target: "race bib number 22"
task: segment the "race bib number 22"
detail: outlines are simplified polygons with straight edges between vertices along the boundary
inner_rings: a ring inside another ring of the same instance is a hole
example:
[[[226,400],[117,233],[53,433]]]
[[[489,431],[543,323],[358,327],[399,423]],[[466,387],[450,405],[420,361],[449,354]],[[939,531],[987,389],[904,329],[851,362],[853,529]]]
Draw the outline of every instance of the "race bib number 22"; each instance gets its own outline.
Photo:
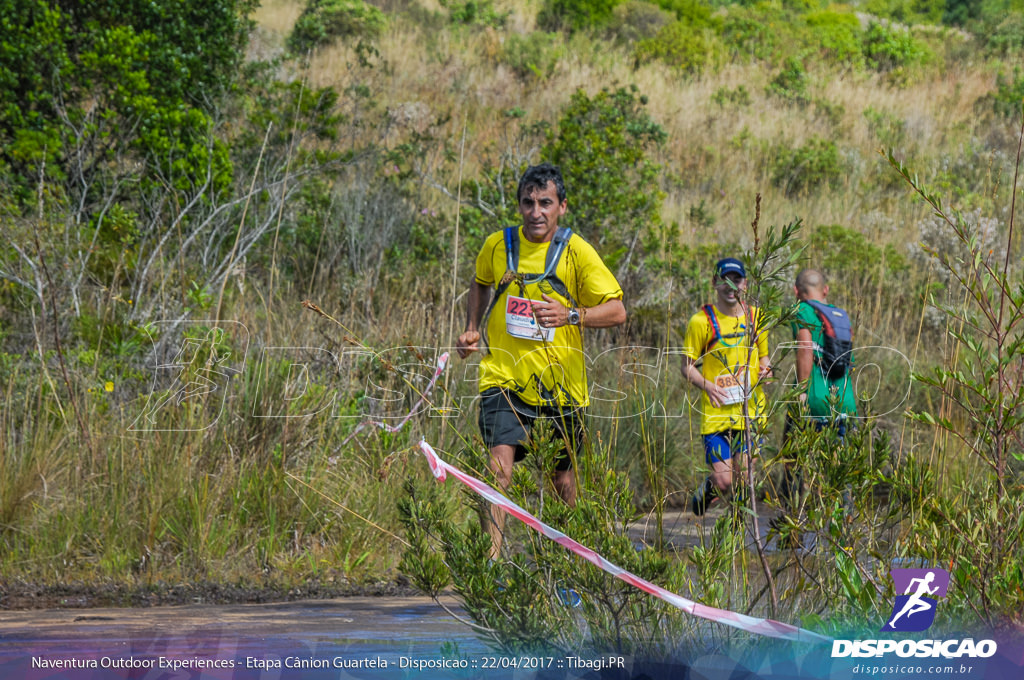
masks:
[[[538,325],[532,311],[532,301],[525,298],[509,295],[506,302],[506,329],[509,335],[514,337],[538,341],[552,342],[554,338],[555,328],[551,327],[545,328]]]

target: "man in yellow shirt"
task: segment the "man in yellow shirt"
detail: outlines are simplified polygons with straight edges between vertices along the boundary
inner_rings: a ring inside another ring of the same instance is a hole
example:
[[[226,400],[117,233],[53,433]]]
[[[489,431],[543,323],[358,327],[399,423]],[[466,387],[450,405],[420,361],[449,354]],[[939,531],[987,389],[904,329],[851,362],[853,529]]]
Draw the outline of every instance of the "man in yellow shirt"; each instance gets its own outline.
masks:
[[[707,463],[711,466],[712,473],[699,487],[692,500],[692,510],[696,516],[703,515],[709,505],[723,493],[731,489],[736,475],[743,471],[742,454],[749,451],[753,456],[753,447],[747,439],[754,422],[766,418],[766,400],[759,383],[771,370],[768,354],[767,332],[762,330],[759,309],[746,303],[747,278],[744,264],[736,258],[724,258],[716,263],[712,283],[716,293],[716,303],[704,307],[689,319],[684,339],[682,374],[687,381],[701,389],[701,431]]]
[[[482,348],[485,353],[479,368],[481,399],[478,425],[490,453],[490,468],[502,490],[509,486],[514,461],[523,459],[533,423],[547,418],[567,445],[556,461],[553,484],[561,499],[574,506],[577,491],[571,463],[583,436],[583,409],[589,402],[582,338],[582,328],[609,328],[625,322],[626,314],[621,287],[590,243],[557,223],[567,210],[566,190],[560,170],[548,162],[528,168],[519,181],[517,195],[522,224],[489,235],[477,257],[475,278],[470,287],[466,327],[457,340],[457,351],[462,358]],[[492,538],[492,559],[499,555],[505,516],[504,510],[492,507],[486,527]]]

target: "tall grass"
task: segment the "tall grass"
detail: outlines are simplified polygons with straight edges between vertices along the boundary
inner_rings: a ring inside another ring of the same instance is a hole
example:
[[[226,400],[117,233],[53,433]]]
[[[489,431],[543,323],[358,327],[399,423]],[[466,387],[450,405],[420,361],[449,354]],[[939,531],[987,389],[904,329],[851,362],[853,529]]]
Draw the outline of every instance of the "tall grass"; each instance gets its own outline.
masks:
[[[411,446],[421,434],[444,451],[477,449],[472,363],[453,362],[449,393],[434,399],[470,407],[453,415],[426,411],[396,435],[369,428],[345,441],[363,418],[393,417],[411,405],[437,352],[451,345],[449,314],[461,321],[464,301],[448,282],[470,280],[477,232],[464,237],[458,263],[443,260],[452,239],[459,177],[473,178],[514,145],[520,126],[555,122],[577,87],[592,93],[613,84],[637,83],[651,118],[665,129],[669,142],[658,151],[664,204],[664,253],[685,252],[684,279],[654,276],[627,301],[632,325],[619,333],[590,334],[587,354],[617,349],[591,373],[592,381],[626,396],[594,408],[598,447],[630,480],[646,512],[685,499],[703,470],[697,424],[673,354],[686,320],[710,292],[704,273],[717,256],[750,249],[754,196],[762,194],[762,224],[783,224],[802,217],[805,264],[824,268],[832,283],[832,299],[852,311],[859,343],[896,348],[916,369],[953,356],[947,337],[955,320],[931,318],[924,300],[937,281],[926,260],[914,259],[929,210],[907,198],[877,148],[885,145],[933,170],[927,181],[950,183],[979,206],[999,194],[1003,160],[994,155],[1013,131],[976,111],[977,101],[994,87],[994,69],[982,61],[949,61],[899,88],[875,76],[812,67],[808,106],[787,105],[765,92],[778,64],[726,63],[701,75],[683,75],[655,62],[634,69],[625,50],[586,32],[520,48],[548,69],[526,70],[508,43],[531,32],[538,3],[515,3],[504,31],[450,25],[435,5],[421,10],[427,24],[397,14],[371,54],[359,53],[351,43],[322,48],[287,76],[344,93],[339,134],[351,148],[379,152],[362,167],[372,189],[384,183],[386,160],[403,163],[402,196],[366,191],[361,198],[414,216],[429,208],[441,216],[424,227],[433,259],[391,252],[415,239],[408,233],[348,261],[344,234],[360,235],[362,213],[340,227],[342,212],[360,199],[355,187],[332,191],[312,258],[293,240],[254,250],[245,276],[237,272],[224,290],[222,318],[248,330],[248,340],[231,336],[231,373],[215,392],[169,404],[158,430],[131,429],[151,395],[170,396],[174,375],[159,373],[150,346],[110,348],[102,342],[63,348],[72,384],[62,385],[48,335],[41,331],[18,344],[41,346],[34,359],[3,353],[0,363],[0,577],[55,583],[89,578],[140,585],[195,580],[342,583],[394,575],[402,535],[394,506],[406,480],[430,481]],[[874,403],[900,455],[927,452],[941,486],[955,475],[967,481],[979,468],[957,445],[901,418],[903,407],[950,413],[932,394],[916,388],[904,402],[905,372],[893,354],[882,362],[881,394]],[[789,191],[772,181],[779,157],[818,138],[835,141],[841,171],[825,189]],[[302,4],[297,0],[273,0],[259,9],[259,55],[277,54]],[[192,282],[183,269],[168,266],[158,287],[186,299]],[[342,322],[343,329],[301,310],[309,297]],[[532,161],[543,135],[526,136],[521,154]],[[271,288],[267,268],[294,267]],[[844,243],[813,241],[834,226]],[[88,444],[69,405],[80,404]],[[790,338],[783,328],[772,337],[773,346]],[[454,153],[465,130],[465,155]],[[971,186],[955,184],[969,170]],[[422,155],[407,150],[416,140]]]

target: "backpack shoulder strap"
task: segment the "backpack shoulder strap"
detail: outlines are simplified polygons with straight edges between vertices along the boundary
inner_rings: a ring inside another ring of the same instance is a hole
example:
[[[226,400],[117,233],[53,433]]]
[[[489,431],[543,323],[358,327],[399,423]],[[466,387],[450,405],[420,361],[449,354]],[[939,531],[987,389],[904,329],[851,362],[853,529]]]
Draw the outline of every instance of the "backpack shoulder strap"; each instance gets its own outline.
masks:
[[[513,225],[505,228],[503,231],[506,256],[507,270],[515,272],[518,268],[520,244],[518,226]]]
[[[515,272],[518,268],[519,250],[519,226],[508,226],[503,231],[503,237],[506,253],[506,263],[507,271]],[[498,300],[512,282],[506,276],[502,276],[495,288],[481,318],[481,336],[484,346],[484,354],[489,353],[489,348],[486,331],[490,315]]]
[[[816,300],[805,300],[815,311],[822,323],[824,334],[843,340],[850,340],[852,336],[852,325],[849,316],[845,310],[841,308],[827,305]]]
[[[706,317],[713,334],[713,336],[703,349],[702,355],[707,353],[713,345],[720,341],[722,337],[720,327],[715,314],[713,305],[707,304],[702,306],[702,310]]]
[[[548,280],[554,290],[562,296],[570,300],[575,307],[576,302],[557,273],[558,264],[567,248],[572,235],[571,228],[559,226],[546,254],[545,269],[541,279]]]
[[[572,235],[572,230],[568,227],[558,227],[546,254],[545,269],[544,275],[546,279],[556,275],[557,265],[565,250]]]

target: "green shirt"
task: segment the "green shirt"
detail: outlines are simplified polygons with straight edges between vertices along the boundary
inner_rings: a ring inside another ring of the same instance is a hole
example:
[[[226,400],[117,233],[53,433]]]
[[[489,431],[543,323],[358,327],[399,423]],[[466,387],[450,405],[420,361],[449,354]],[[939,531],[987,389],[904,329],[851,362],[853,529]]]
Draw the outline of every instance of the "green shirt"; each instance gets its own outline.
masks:
[[[851,379],[852,363],[845,376],[835,381],[829,380],[817,362],[823,342],[823,334],[821,321],[813,307],[802,300],[797,306],[796,317],[791,323],[792,334],[795,340],[799,329],[805,328],[810,330],[815,349],[815,361],[812,368],[807,390],[807,405],[811,416],[820,419],[829,419],[840,413],[852,416],[856,415],[856,403],[853,383]]]

